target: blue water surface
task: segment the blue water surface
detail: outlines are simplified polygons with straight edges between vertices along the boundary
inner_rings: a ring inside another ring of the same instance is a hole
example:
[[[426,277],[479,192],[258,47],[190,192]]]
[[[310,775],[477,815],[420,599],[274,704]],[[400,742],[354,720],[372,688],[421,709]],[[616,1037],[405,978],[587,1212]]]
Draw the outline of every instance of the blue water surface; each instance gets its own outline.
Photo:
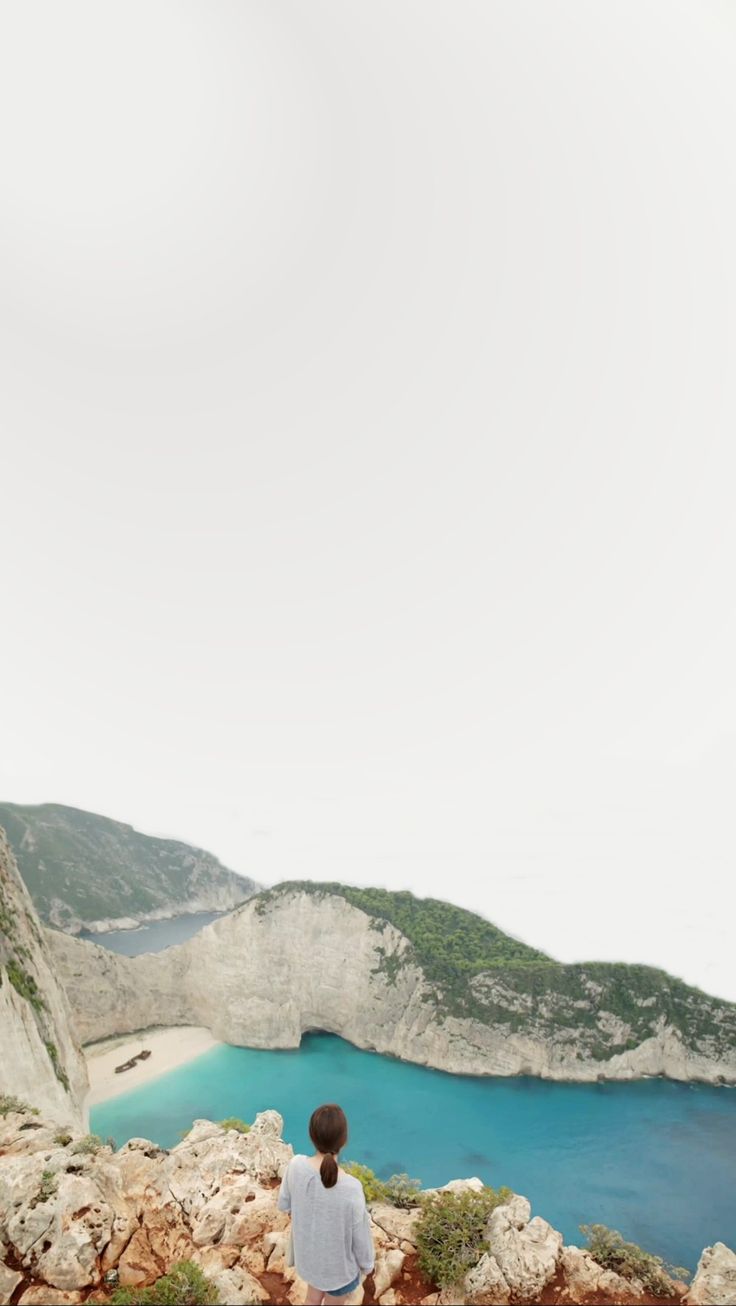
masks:
[[[130,956],[161,951],[170,946],[184,942],[204,927],[225,913],[219,912],[197,912],[149,923],[134,929],[111,931],[100,933],[81,932],[80,937],[119,954]]]
[[[132,1136],[148,1137],[164,1147],[174,1146],[195,1117],[218,1119],[235,1115],[251,1122],[257,1112],[273,1106],[284,1116],[284,1135],[297,1151],[310,1150],[306,1126],[312,1107],[327,1100],[341,1102],[351,1122],[346,1158],[368,1164],[381,1178],[404,1171],[431,1187],[474,1174],[493,1186],[505,1184],[530,1199],[533,1210],[563,1232],[566,1242],[580,1243],[579,1224],[601,1222],[671,1262],[693,1270],[703,1247],[719,1240],[736,1247],[736,1090],[653,1079],[629,1083],[558,1084],[531,1078],[487,1078],[451,1075],[360,1050],[332,1034],[306,1034],[298,1051],[270,1051],[221,1046],[139,1088],[91,1110],[91,1129],[120,1143]]]

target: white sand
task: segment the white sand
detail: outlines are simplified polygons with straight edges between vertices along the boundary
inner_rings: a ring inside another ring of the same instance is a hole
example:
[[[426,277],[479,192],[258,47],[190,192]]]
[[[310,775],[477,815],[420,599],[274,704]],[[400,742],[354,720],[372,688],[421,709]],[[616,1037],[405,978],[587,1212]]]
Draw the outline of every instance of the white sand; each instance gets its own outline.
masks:
[[[206,1028],[193,1026],[159,1027],[124,1036],[106,1039],[85,1047],[90,1086],[85,1104],[87,1108],[118,1096],[183,1064],[220,1044]],[[114,1068],[144,1049],[150,1049],[151,1056],[127,1071],[117,1074]]]

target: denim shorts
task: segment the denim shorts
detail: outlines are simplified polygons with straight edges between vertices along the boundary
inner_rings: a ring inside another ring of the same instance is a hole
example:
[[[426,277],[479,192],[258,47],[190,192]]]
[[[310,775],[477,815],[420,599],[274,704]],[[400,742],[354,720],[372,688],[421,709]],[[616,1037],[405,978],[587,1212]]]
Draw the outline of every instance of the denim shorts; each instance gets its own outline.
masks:
[[[360,1282],[360,1275],[357,1275],[351,1282],[344,1286],[336,1289],[325,1290],[329,1295],[337,1297],[347,1295],[355,1290],[358,1286]]]

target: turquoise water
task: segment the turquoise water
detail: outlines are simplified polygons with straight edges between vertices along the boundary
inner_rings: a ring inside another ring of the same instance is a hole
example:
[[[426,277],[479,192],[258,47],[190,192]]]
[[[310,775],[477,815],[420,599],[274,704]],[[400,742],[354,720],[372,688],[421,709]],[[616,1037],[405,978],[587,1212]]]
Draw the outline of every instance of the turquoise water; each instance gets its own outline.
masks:
[[[429,1187],[472,1174],[495,1186],[505,1184],[530,1198],[532,1208],[564,1233],[566,1242],[580,1242],[578,1224],[600,1222],[672,1262],[693,1269],[704,1246],[719,1240],[736,1247],[736,1090],[652,1080],[623,1084],[557,1084],[525,1077],[508,1079],[453,1076],[360,1050],[331,1034],[306,1034],[298,1051],[267,1051],[221,1046],[180,1068],[91,1111],[91,1129],[120,1143],[132,1136],[144,1136],[171,1148],[195,1117],[218,1119],[233,1115],[252,1121],[256,1112],[274,1106],[284,1117],[284,1137],[300,1152],[308,1149],[306,1123],[313,1107],[326,1099],[339,1101],[350,1116],[351,1137],[345,1155],[368,1165],[382,1177],[405,1171]]]

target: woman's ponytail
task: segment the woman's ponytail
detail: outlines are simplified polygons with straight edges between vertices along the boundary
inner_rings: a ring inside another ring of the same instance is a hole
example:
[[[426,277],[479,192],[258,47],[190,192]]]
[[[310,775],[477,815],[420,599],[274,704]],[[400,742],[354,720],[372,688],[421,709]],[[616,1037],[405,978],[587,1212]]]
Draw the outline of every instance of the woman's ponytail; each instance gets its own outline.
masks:
[[[337,1154],[347,1141],[348,1132],[346,1116],[341,1107],[333,1103],[328,1103],[317,1108],[312,1114],[309,1124],[310,1137],[317,1151],[323,1154],[320,1170],[320,1174],[324,1188],[333,1188],[337,1182],[338,1174]]]
[[[324,1188],[330,1188],[336,1185],[338,1174],[338,1167],[336,1157],[330,1153],[324,1156],[320,1168],[320,1174]]]

